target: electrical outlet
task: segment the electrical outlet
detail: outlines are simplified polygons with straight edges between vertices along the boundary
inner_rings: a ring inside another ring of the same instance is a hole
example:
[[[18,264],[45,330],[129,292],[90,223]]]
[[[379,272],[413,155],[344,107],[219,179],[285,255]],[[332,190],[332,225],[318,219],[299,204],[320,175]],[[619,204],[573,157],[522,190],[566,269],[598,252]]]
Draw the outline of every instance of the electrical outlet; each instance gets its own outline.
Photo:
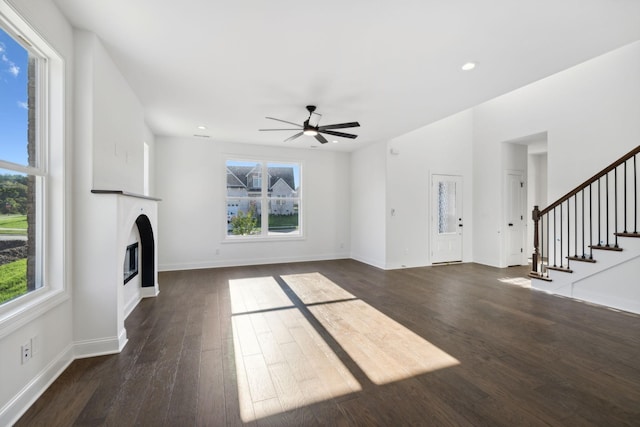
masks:
[[[28,342],[22,345],[21,348],[21,363],[24,364],[30,360],[32,356],[32,346],[31,341],[28,341]]]

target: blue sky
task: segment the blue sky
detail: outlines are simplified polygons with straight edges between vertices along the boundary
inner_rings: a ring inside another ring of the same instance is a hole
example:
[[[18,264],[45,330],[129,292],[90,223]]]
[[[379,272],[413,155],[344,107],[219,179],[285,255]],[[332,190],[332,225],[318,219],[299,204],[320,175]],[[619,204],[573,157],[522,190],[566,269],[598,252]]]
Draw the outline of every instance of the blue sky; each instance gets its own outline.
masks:
[[[28,165],[27,154],[27,82],[28,52],[0,28],[0,159],[23,165]]]

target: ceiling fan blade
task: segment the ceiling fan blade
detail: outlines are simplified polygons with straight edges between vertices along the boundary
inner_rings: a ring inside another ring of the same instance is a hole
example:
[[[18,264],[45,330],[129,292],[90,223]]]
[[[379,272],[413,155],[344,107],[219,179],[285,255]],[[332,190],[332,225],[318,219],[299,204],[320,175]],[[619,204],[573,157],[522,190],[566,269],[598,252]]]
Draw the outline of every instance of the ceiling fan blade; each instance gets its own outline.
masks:
[[[358,122],[350,122],[348,123],[334,124],[322,126],[319,127],[319,130],[334,129],[349,128],[354,127],[358,127],[360,126]]]
[[[303,132],[300,132],[290,137],[285,140],[284,141],[284,142],[288,142],[293,140],[303,135]]]
[[[296,126],[298,128],[302,128],[302,126],[296,123],[291,122],[275,118],[271,117],[264,117],[267,119],[273,120],[289,124]]]
[[[300,129],[298,128],[294,128],[296,129],[257,129],[260,131],[289,131],[294,130],[296,131]]]
[[[325,144],[329,141],[321,135],[319,134],[318,133],[315,137],[320,143]]]
[[[322,116],[323,115],[313,112],[310,113],[309,121],[309,125],[313,127],[317,127]]]
[[[358,136],[357,135],[340,132],[331,131],[329,130],[325,130],[319,129],[319,132],[331,135],[348,138],[353,139],[354,139]]]

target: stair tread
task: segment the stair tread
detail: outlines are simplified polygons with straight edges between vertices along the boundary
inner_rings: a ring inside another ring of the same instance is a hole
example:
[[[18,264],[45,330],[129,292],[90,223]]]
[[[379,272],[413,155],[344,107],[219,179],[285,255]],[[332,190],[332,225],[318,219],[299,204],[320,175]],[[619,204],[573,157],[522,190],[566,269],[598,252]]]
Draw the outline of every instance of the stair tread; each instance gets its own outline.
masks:
[[[573,269],[572,271],[570,268],[559,266],[547,266],[546,268],[550,270],[560,271],[569,273],[573,273]]]
[[[613,233],[617,236],[620,237],[627,237],[640,238],[640,233],[636,232],[621,232],[617,233]]]
[[[623,249],[619,247],[615,247],[610,245],[608,246],[595,245],[591,245],[590,248],[595,249],[601,250],[616,251],[622,251]]]
[[[596,260],[592,258],[585,257],[579,256],[570,256],[566,258],[573,261],[585,262],[590,263],[596,263]]]
[[[552,280],[552,279],[539,273],[530,272],[528,275],[529,275],[529,277],[545,281],[551,282]]]

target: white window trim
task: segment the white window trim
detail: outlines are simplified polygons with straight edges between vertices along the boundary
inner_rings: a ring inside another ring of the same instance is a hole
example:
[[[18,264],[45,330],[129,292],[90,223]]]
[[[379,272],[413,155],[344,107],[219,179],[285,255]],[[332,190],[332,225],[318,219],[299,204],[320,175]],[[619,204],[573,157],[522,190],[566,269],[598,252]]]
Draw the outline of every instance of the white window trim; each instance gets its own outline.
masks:
[[[259,235],[243,236],[229,235],[226,224],[227,212],[227,200],[231,198],[243,199],[243,197],[231,197],[227,196],[226,178],[227,161],[249,161],[263,164],[262,176],[268,176],[267,171],[267,164],[271,163],[282,164],[296,164],[299,168],[300,189],[304,189],[304,181],[303,176],[304,164],[303,160],[282,158],[275,159],[248,155],[243,155],[229,154],[222,157],[222,186],[224,201],[223,205],[224,211],[223,231],[222,234],[223,238],[221,243],[275,242],[276,241],[295,241],[306,240],[304,221],[305,214],[303,198],[304,190],[297,192],[298,196],[294,198],[287,198],[282,200],[298,200],[299,206],[298,226],[299,232],[293,235],[269,234],[268,231],[268,214],[265,221],[261,216],[261,229],[266,230],[268,232]],[[278,200],[276,197],[271,198],[267,196],[268,192],[268,188],[262,186],[262,196],[259,198],[262,203],[271,199]],[[263,178],[262,182],[264,185],[265,181]]]
[[[37,73],[37,131],[38,157],[35,169],[0,161],[0,168],[4,165],[15,171],[20,171],[45,178],[38,205],[39,214],[40,237],[37,248],[41,251],[38,258],[42,264],[42,287],[5,303],[0,306],[0,339],[6,336],[70,298],[70,292],[66,284],[66,258],[65,172],[64,151],[65,132],[65,61],[11,6],[4,2],[0,2],[0,21],[4,29],[16,39],[22,40],[30,45],[29,50],[41,57]],[[51,159],[55,159],[56,163],[50,164]]]

